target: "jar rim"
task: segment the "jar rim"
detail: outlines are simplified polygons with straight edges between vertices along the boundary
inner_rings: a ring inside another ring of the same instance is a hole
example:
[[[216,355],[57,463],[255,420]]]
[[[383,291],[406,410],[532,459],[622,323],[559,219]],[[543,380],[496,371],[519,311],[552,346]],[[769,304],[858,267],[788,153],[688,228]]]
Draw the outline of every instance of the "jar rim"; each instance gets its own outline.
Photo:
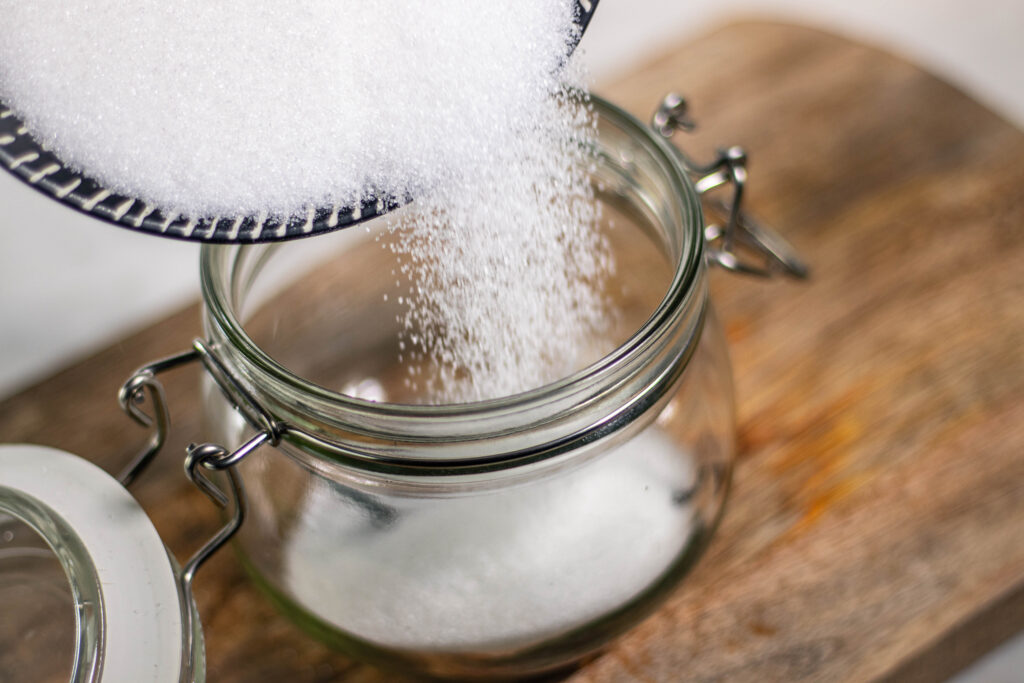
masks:
[[[662,332],[694,298],[703,294],[699,287],[704,255],[703,216],[698,194],[671,144],[621,108],[596,95],[589,95],[595,116],[612,124],[650,153],[670,186],[671,201],[679,204],[682,237],[671,283],[652,314],[628,339],[597,361],[563,378],[524,392],[488,400],[445,404],[405,404],[369,401],[333,391],[296,375],[265,352],[247,333],[232,305],[232,278],[221,277],[225,268],[234,268],[247,251],[264,245],[202,245],[200,260],[200,275],[203,298],[209,321],[244,360],[250,382],[261,387],[269,383],[320,403],[324,408],[377,423],[400,419],[407,428],[412,422],[424,425],[436,420],[457,418],[464,424],[484,424],[513,415],[536,414],[571,401],[579,402],[586,396],[585,387],[601,386],[611,381],[624,363],[642,353],[657,341]],[[476,432],[470,439],[485,434],[485,430]],[[460,440],[457,432],[449,438]],[[346,420],[345,429],[353,427]]]

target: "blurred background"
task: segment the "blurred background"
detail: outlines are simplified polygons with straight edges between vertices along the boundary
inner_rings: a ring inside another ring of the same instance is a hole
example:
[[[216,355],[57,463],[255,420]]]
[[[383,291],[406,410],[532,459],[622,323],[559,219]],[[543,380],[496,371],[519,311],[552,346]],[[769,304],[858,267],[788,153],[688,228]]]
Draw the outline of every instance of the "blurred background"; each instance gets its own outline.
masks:
[[[5,358],[0,365],[0,399],[165,315],[198,297],[197,245],[151,238],[84,218],[36,193],[4,173],[0,175],[0,345]],[[1024,2],[1017,0],[936,1],[932,0],[772,0],[719,0],[711,4],[672,0],[603,0],[581,47],[596,84],[616,78],[657,55],[671,45],[738,18],[772,19],[815,26],[904,56],[950,82],[1018,126],[1024,129],[1024,39]],[[1011,681],[1024,667],[1024,636],[1018,638],[962,675],[957,681]],[[686,83],[665,83],[666,89],[686,89]]]

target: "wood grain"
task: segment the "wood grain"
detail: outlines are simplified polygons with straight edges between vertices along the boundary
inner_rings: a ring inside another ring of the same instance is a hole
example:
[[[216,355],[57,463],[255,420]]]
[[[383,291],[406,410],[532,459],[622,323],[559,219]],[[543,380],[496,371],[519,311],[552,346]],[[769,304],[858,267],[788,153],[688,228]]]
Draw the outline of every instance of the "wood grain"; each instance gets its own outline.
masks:
[[[817,32],[781,25],[740,23],[679,48],[600,92],[645,118],[667,90],[678,89],[691,99],[701,132],[683,142],[694,155],[709,154],[717,144],[742,144],[751,154],[750,207],[790,238],[814,269],[809,283],[760,282],[715,274],[715,299],[729,335],[739,395],[741,453],[730,509],[708,555],[666,606],[569,678],[574,682],[715,680],[788,681],[941,680],[1024,625],[1024,271],[1024,134],[950,87],[897,58]],[[0,405],[0,441],[32,441],[77,452],[113,471],[126,461],[143,436],[119,412],[113,397],[120,382],[138,364],[185,347],[200,328],[194,306],[80,362]],[[223,553],[204,568],[195,590],[205,624],[210,681],[379,681],[396,677],[350,661],[312,641],[276,613],[247,581],[231,553]],[[165,456],[133,489],[174,551],[185,556],[217,526],[213,507],[184,481],[177,459]],[[195,371],[169,376],[167,386],[175,421],[171,452],[199,434]]]

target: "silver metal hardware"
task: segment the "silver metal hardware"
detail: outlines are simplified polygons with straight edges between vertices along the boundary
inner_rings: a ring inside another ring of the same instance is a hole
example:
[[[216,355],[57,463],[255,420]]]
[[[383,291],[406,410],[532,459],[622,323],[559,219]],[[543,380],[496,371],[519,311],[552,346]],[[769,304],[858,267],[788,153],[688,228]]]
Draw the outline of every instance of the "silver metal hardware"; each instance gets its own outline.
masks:
[[[259,432],[248,441],[232,452],[214,444],[190,445],[187,450],[185,469],[188,478],[221,508],[226,507],[230,499],[206,476],[198,468],[225,472],[230,484],[234,510],[230,520],[216,534],[194,553],[182,568],[181,581],[187,597],[191,599],[191,585],[198,568],[226,543],[244,523],[248,508],[244,489],[234,466],[250,453],[269,441],[270,435],[265,432]]]
[[[254,428],[269,435],[269,444],[276,446],[284,430],[284,426],[274,421],[270,415],[261,405],[247,388],[230,373],[224,363],[202,339],[195,339],[192,347],[197,352],[205,367],[227,399],[237,408]]]
[[[117,479],[127,488],[148,464],[165,443],[170,423],[165,394],[162,386],[156,378],[157,374],[191,362],[198,358],[198,351],[192,350],[150,363],[138,369],[119,391],[118,398],[121,409],[142,426],[154,428],[144,447],[121,473]],[[153,415],[147,414],[143,409],[147,392],[153,405]]]
[[[704,227],[709,259],[729,271],[764,277],[779,273],[796,278],[806,278],[809,270],[793,248],[774,231],[761,225],[742,209],[743,194],[747,181],[747,154],[742,148],[735,146],[720,150],[714,160],[706,164],[696,163],[675,145],[670,145],[681,163],[694,180],[695,189],[704,199],[704,206],[720,216],[724,224],[713,222]],[[687,101],[678,94],[669,93],[652,116],[651,127],[669,141],[677,130],[692,131],[697,126],[689,114]],[[708,192],[732,184],[731,201],[705,197]]]
[[[349,227],[382,215],[407,203],[412,197],[370,196],[355,202],[311,206],[295,215],[282,217],[256,213],[221,216],[184,213],[148,203],[141,198],[125,195],[107,187],[85,169],[67,164],[30,131],[9,104],[0,99],[0,172],[10,172],[13,176],[65,206],[119,226],[163,236],[203,242],[224,243],[270,242],[304,237]],[[565,61],[572,54],[587,28],[599,4],[598,0],[577,0],[572,3],[575,28],[568,36]],[[191,121],[183,121],[181,125],[190,125]]]
[[[119,392],[119,402],[123,410],[138,423],[153,429],[145,445],[119,477],[122,484],[128,487],[147,466],[165,443],[170,424],[165,392],[156,375],[199,360],[231,403],[236,406],[258,431],[254,436],[233,451],[216,444],[191,444],[186,448],[185,475],[220,508],[226,508],[233,500],[233,512],[228,522],[193,554],[183,566],[179,582],[185,597],[192,600],[191,584],[198,568],[233,536],[243,524],[247,510],[246,496],[240,479],[234,467],[249,454],[264,444],[276,445],[284,429],[270,417],[249,392],[227,369],[215,352],[202,340],[197,339],[190,350],[150,363],[136,370]],[[224,472],[228,480],[231,495],[226,493],[202,471]],[[152,404],[152,415],[144,410],[147,397]]]
[[[668,93],[652,117],[652,127],[665,138],[671,138],[676,130],[693,131],[696,127],[696,123],[689,117],[687,101],[676,93]]]

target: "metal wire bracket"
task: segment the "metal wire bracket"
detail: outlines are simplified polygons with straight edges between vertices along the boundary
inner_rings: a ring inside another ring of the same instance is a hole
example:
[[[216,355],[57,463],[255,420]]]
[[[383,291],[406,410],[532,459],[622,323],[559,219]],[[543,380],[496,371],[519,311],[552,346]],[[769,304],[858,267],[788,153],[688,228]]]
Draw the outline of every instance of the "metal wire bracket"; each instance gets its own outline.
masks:
[[[120,390],[118,396],[121,407],[135,422],[153,429],[144,446],[119,476],[120,482],[127,487],[139,476],[165,444],[170,425],[170,417],[164,390],[156,375],[198,360],[229,399],[258,431],[254,436],[232,452],[217,444],[191,444],[187,447],[184,467],[187,478],[219,507],[225,508],[233,502],[231,518],[214,536],[201,546],[183,566],[180,578],[181,590],[191,600],[191,585],[198,568],[236,533],[243,523],[247,512],[247,502],[241,480],[233,467],[266,442],[275,446],[284,430],[283,426],[275,422],[246,389],[228,370],[211,348],[202,340],[196,339],[189,350],[146,365],[136,370]],[[225,472],[229,485],[229,493],[225,493],[202,471]],[[151,412],[144,410],[147,398],[152,405]]]
[[[146,467],[165,443],[170,424],[170,417],[162,384],[156,378],[157,374],[192,362],[200,357],[196,348],[150,363],[136,370],[130,378],[119,390],[118,401],[123,411],[139,424],[153,429],[145,445],[117,477],[123,486],[128,487]],[[147,393],[152,406],[152,414],[147,413],[144,409]]]
[[[717,157],[708,164],[696,163],[676,146],[672,145],[677,157],[693,179],[696,190],[703,197],[709,192],[731,184],[732,194],[730,201],[704,197],[705,207],[718,216],[725,223],[711,222],[705,226],[705,237],[709,257],[713,262],[730,271],[765,277],[779,273],[796,278],[807,278],[809,270],[793,248],[774,231],[761,225],[742,210],[743,193],[747,182],[747,154],[742,148],[735,146],[719,150]],[[696,124],[689,115],[687,100],[677,94],[669,93],[652,115],[651,127],[669,141],[677,130],[689,132],[695,129]]]
[[[234,508],[231,518],[219,531],[193,554],[183,567],[180,580],[187,596],[191,598],[191,585],[198,568],[227,542],[244,523],[248,508],[245,492],[235,466],[250,453],[271,440],[271,434],[262,430],[232,452],[214,444],[189,444],[185,461],[185,471],[188,478],[221,508],[227,507],[230,498],[199,469],[225,472],[229,482]]]

